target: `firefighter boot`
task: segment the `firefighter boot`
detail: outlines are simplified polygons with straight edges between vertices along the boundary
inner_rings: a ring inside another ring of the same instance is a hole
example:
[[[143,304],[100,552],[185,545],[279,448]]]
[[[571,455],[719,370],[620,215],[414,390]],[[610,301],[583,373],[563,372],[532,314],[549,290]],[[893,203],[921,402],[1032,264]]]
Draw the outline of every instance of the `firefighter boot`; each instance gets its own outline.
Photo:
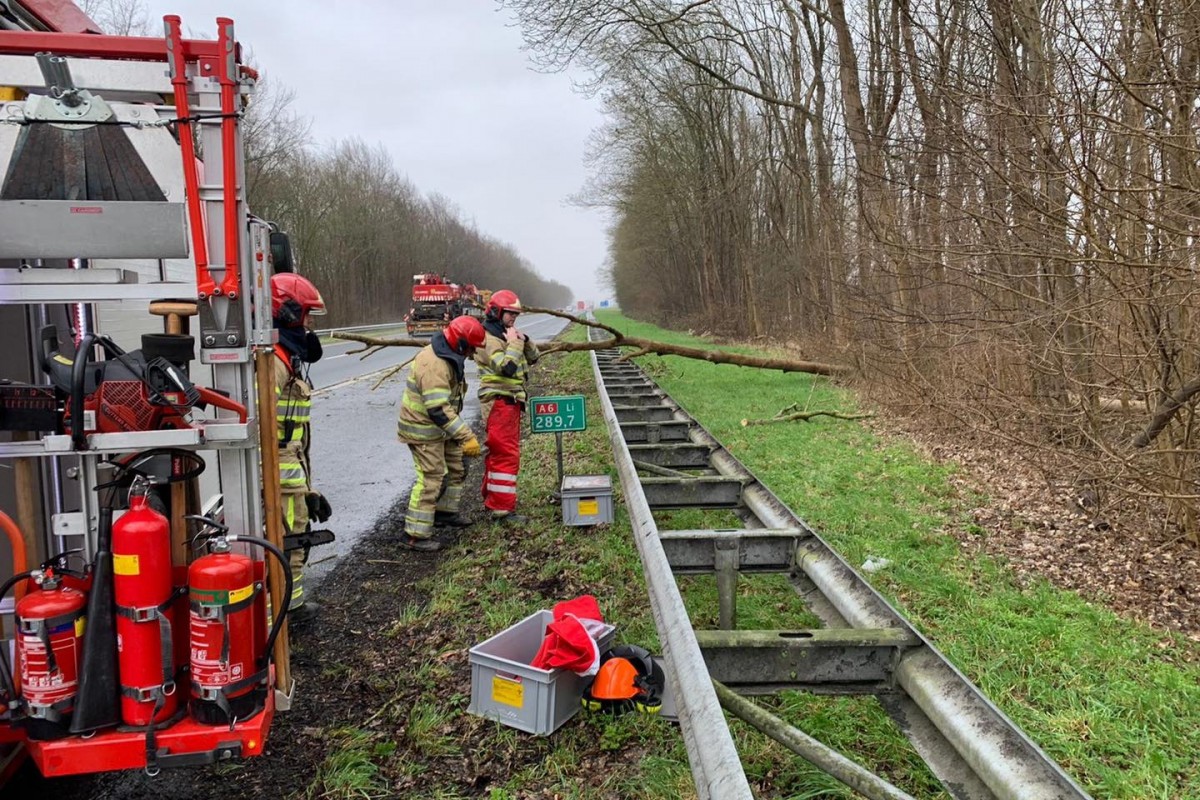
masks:
[[[309,622],[318,617],[321,611],[320,605],[310,600],[308,600],[298,607],[289,609],[288,616],[289,621],[297,624],[301,624]]]
[[[458,529],[470,527],[473,523],[473,521],[465,517],[459,512],[435,511],[434,523],[435,527],[440,527]]]
[[[406,549],[423,552],[431,552],[440,550],[444,548],[445,544],[432,538],[424,538],[414,537],[406,533],[404,533],[398,543]]]
[[[526,516],[515,512],[493,512],[491,515],[491,522],[507,525],[523,525],[528,523],[530,519]]]

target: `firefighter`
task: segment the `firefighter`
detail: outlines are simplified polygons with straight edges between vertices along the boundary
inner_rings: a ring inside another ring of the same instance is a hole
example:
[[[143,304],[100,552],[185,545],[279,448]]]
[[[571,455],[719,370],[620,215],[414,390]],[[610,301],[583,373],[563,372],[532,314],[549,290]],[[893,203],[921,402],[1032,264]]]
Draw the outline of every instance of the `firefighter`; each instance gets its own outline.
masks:
[[[449,322],[413,360],[402,399],[398,419],[398,438],[410,447],[417,478],[410,495],[401,546],[418,551],[441,550],[444,544],[433,537],[433,527],[438,526],[461,528],[471,524],[458,513],[466,474],[463,458],[480,455],[480,443],[461,415],[466,388],[465,360],[484,344],[485,334],[480,322],[471,316],[459,316]]]
[[[295,273],[276,273],[271,278],[273,325],[278,331],[278,342],[275,347],[274,373],[277,402],[276,415],[283,516],[287,535],[307,530],[311,518],[323,523],[332,513],[327,499],[313,489],[310,461],[310,417],[312,386],[308,378],[308,366],[321,358],[322,348],[319,337],[308,328],[310,317],[327,313],[321,294],[309,280]],[[317,610],[316,604],[309,602],[305,594],[303,570],[307,557],[306,548],[297,548],[290,555],[293,586],[289,609],[298,617],[312,616]]]
[[[487,454],[482,488],[485,508],[490,509],[492,520],[507,523],[524,523],[528,518],[516,513],[517,495],[516,486],[520,460],[520,437],[521,417],[527,398],[525,385],[528,377],[528,367],[540,357],[535,344],[516,328],[516,320],[522,309],[518,296],[510,290],[499,290],[492,295],[485,308],[486,347],[476,354],[480,375],[479,397],[481,402],[481,417],[485,421]]]

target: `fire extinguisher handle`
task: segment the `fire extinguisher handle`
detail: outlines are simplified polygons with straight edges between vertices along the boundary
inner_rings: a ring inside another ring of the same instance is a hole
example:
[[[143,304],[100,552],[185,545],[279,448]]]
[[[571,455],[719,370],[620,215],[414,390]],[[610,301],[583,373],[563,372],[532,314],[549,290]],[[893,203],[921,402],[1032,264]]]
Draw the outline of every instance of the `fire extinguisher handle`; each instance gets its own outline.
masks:
[[[83,579],[87,577],[86,572],[78,570],[74,570],[69,567],[70,562],[69,558],[74,555],[83,553],[83,548],[75,548],[69,550],[63,551],[53,556],[40,564],[39,570],[44,571],[52,569],[57,573],[70,576],[79,579]]]
[[[207,516],[199,515],[186,515],[185,520],[193,521],[201,523],[202,527],[208,527],[214,529],[215,532],[224,533],[229,530],[228,526]]]
[[[280,548],[268,540],[260,537],[242,534],[234,534],[227,537],[229,542],[242,541],[260,546],[274,557],[280,565],[285,581],[282,601],[279,612],[274,620],[267,638],[263,657],[264,664],[268,662],[273,651],[274,642],[285,619],[289,609],[292,592],[293,581],[288,558]]]

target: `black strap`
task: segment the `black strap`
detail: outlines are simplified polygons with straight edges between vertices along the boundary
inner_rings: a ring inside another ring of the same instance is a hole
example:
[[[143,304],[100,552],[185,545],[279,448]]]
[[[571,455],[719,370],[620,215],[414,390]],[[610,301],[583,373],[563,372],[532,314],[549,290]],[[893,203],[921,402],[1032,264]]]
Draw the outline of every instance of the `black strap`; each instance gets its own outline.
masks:
[[[22,710],[26,718],[43,719],[52,723],[57,723],[66,721],[69,713],[73,708],[75,697],[71,696],[47,706],[34,706],[22,697],[21,702]],[[38,708],[38,714],[31,713],[32,708]]]
[[[221,663],[227,663],[230,651],[229,616],[251,606],[262,587],[262,583],[254,583],[249,596],[231,604],[216,605],[190,601],[190,609],[206,620],[218,620],[222,626],[222,637],[221,650],[219,659]]]
[[[194,692],[202,700],[216,704],[225,714],[229,721],[229,727],[232,732],[237,720],[228,699],[230,695],[243,689],[261,683],[265,683],[268,677],[269,670],[264,668],[241,680],[218,687],[205,687],[193,681],[192,686]],[[262,704],[258,702],[249,717],[261,710]]]
[[[47,670],[51,673],[59,671],[57,660],[50,639],[50,629],[68,623],[72,624],[83,615],[82,609],[48,618],[32,620],[20,619],[20,626],[25,633],[30,633],[38,637],[45,649],[46,654]]]
[[[47,669],[48,673],[53,673],[58,671],[58,666],[53,647],[50,638],[48,620],[38,620],[34,628],[38,637],[45,648]]]
[[[171,620],[164,612],[172,606],[178,597],[187,591],[186,586],[175,587],[167,599],[157,606],[141,608],[122,606],[116,606],[117,614],[129,619],[136,623],[157,622],[159,627],[160,641],[160,661],[163,675],[162,690],[166,695],[171,694],[175,686],[173,675],[173,641]]]
[[[229,604],[211,604],[201,603],[191,599],[189,603],[190,610],[202,616],[203,618],[221,620],[230,615],[242,610],[253,603],[255,597],[262,588],[262,584],[256,582],[252,586],[251,594],[239,601]]]
[[[156,691],[155,704],[147,726],[145,743],[146,751],[146,763],[145,770],[147,774],[152,776],[156,775],[161,771],[157,765],[156,728],[155,718],[165,705],[167,695],[160,691]]]

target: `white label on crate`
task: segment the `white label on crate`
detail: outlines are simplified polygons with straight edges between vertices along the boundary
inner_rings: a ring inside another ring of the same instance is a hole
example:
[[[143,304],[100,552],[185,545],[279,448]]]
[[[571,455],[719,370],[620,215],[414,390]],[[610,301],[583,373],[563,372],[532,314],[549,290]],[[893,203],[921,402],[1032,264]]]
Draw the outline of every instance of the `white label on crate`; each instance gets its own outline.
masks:
[[[581,516],[594,516],[599,514],[599,506],[598,501],[594,498],[588,499],[580,499],[578,506],[578,511]]]
[[[493,676],[492,685],[492,700],[498,703],[502,703],[517,708],[523,708],[523,693],[524,689],[522,683],[497,676]]]

